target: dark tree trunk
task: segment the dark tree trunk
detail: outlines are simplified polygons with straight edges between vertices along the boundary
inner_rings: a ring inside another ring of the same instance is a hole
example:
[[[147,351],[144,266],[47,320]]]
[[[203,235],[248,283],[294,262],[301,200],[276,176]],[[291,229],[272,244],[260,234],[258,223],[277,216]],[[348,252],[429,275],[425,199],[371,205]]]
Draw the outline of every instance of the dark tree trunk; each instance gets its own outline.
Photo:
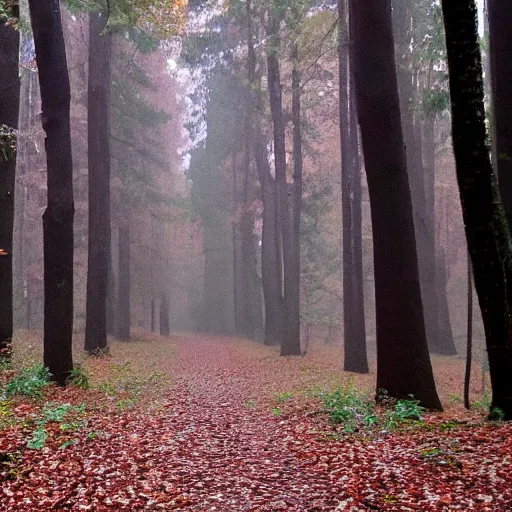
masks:
[[[125,341],[130,341],[130,332],[131,316],[130,309],[131,279],[130,228],[128,222],[124,222],[119,228],[119,267],[118,290],[116,324],[116,334],[118,339]]]
[[[467,273],[467,345],[466,360],[464,384],[464,405],[466,409],[470,410],[470,384],[471,378],[472,356],[473,326],[473,302],[472,269],[470,256],[468,252]]]
[[[58,0],[48,0],[44,2],[29,0],[30,16],[34,39],[41,94],[42,110],[42,124],[46,134],[45,144],[47,159],[48,203],[43,216],[44,262],[44,363],[49,369],[55,381],[63,386],[73,367],[72,352],[73,306],[73,222],[74,212],[72,174],[72,162],[70,128],[70,87],[60,13],[60,5]]]
[[[85,338],[84,350],[90,354],[98,354],[107,348],[107,303],[110,250],[110,135],[110,93],[111,71],[111,35],[105,31],[108,16],[99,12],[90,12],[89,17],[89,65],[88,88],[88,156],[89,194],[88,263]]]
[[[160,317],[159,319],[160,335],[165,336],[169,336],[170,334],[169,308],[169,303],[168,296],[166,292],[164,292],[161,297],[160,304]]]
[[[510,32],[512,25],[512,7],[507,0],[487,0],[487,5],[489,29],[489,41],[493,114],[496,157],[495,167],[498,173],[500,189],[509,225],[512,226],[512,38]]]
[[[286,175],[286,157],[285,126],[283,117],[282,94],[282,87],[280,77],[280,67],[278,58],[280,17],[271,12],[269,19],[267,34],[270,42],[267,54],[268,88],[273,130],[274,152],[278,223],[280,230],[278,234],[282,239],[284,288],[284,332],[281,344],[281,355],[301,355],[300,338],[300,321],[297,329],[296,324],[296,317],[295,290],[300,284],[295,282],[298,276],[294,269],[295,263],[299,258],[294,254],[295,248],[292,233],[291,211],[292,207],[289,197]]]
[[[357,106],[371,205],[373,233],[376,299],[377,349],[377,389],[384,388],[392,397],[405,398],[412,393],[427,408],[440,409],[441,405],[436,390],[426,340],[415,242],[413,216],[401,122],[395,62],[390,0],[368,0],[363,3],[356,0],[350,0],[350,18],[353,29],[353,65],[356,87]]]
[[[510,314],[512,291],[512,256],[510,232],[495,176],[491,165],[489,149],[486,140],[484,96],[481,60],[476,21],[477,11],[474,0],[442,0],[446,37],[452,113],[452,133],[457,175],[468,247],[471,255],[475,284],[483,319],[489,362],[492,391],[491,416],[496,416],[495,409],[499,409],[506,420],[512,420],[512,318]]]
[[[366,349],[364,314],[364,302],[362,280],[362,233],[361,200],[361,183],[358,141],[358,130],[353,83],[350,85],[349,46],[346,0],[338,0],[338,15],[340,22],[340,32],[338,54],[340,93],[339,91],[339,101],[341,163],[343,242],[343,291],[344,345],[344,370],[361,373],[368,373]]]
[[[13,332],[13,256],[14,197],[16,156],[16,148],[9,149],[9,145],[13,142],[7,132],[2,136],[2,126],[6,130],[18,128],[20,86],[18,60],[19,48],[19,32],[3,22],[0,26],[0,174],[0,279],[1,286],[0,293],[0,357],[11,357],[11,343]],[[18,9],[13,8],[12,16],[19,16]]]

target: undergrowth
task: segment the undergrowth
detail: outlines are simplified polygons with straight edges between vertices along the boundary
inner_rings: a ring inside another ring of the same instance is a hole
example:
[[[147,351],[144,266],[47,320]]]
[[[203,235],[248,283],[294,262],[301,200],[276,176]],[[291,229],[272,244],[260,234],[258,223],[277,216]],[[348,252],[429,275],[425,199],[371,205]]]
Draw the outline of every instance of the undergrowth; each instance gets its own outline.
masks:
[[[423,415],[426,410],[412,395],[407,399],[394,400],[386,396],[385,392],[381,390],[380,394],[385,396],[382,406],[378,406],[372,399],[352,385],[338,387],[333,392],[324,392],[321,396],[323,404],[333,423],[343,426],[344,432],[351,433],[360,430],[378,429],[386,431],[391,431],[406,425],[415,424],[421,424],[423,420]]]

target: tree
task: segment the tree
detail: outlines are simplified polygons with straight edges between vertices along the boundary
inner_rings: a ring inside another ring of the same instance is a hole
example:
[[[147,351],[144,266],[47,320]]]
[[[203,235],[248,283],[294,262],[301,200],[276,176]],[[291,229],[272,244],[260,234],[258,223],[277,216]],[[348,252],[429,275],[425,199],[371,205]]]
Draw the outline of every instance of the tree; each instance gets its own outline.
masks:
[[[46,133],[45,143],[47,162],[48,203],[43,216],[44,266],[44,363],[49,369],[55,381],[63,386],[73,367],[72,354],[73,298],[73,223],[74,211],[72,177],[72,164],[70,126],[70,87],[60,13],[59,0],[49,0],[45,2],[29,0],[29,9],[34,39],[41,94],[43,128]]]
[[[400,113],[391,16],[390,0],[369,0],[363,3],[356,0],[351,0],[349,5],[353,39],[352,53],[356,90],[357,108],[370,197],[373,232],[376,300],[377,350],[377,389],[384,388],[392,397],[403,398],[412,394],[428,408],[440,409],[441,405],[437,394],[428,352],[423,315],[414,230],[413,215]]]
[[[452,117],[452,134],[457,176],[468,248],[471,256],[475,286],[483,319],[489,363],[492,391],[491,416],[512,420],[512,339],[512,241],[496,178],[492,168],[489,149],[486,138],[484,95],[481,58],[476,21],[477,11],[474,0],[443,0],[442,5],[446,37]]]
[[[88,258],[85,340],[84,348],[90,354],[95,354],[107,349],[107,309],[108,277],[111,253],[110,248],[110,112],[111,62],[111,36],[106,29],[108,13],[95,11],[89,13],[89,63],[88,86],[88,176],[89,197]]]
[[[503,0],[487,0],[489,36],[489,43],[492,101],[492,120],[494,127],[493,133],[497,160],[493,163],[498,173],[500,189],[509,225],[512,226],[512,90],[512,39],[510,35],[510,28],[512,24],[512,10],[510,4]]]
[[[353,80],[350,84],[349,45],[346,0],[338,0],[339,36],[338,58],[339,76],[339,116],[341,159],[343,255],[343,284],[344,370],[364,373],[368,372],[364,315],[364,302],[362,282],[362,262],[361,217],[358,213],[361,207],[361,182],[359,160],[358,128],[353,89]],[[356,256],[356,249],[360,250]]]
[[[14,131],[18,125],[20,86],[18,62],[19,46],[19,32],[13,25],[13,20],[18,17],[18,9],[16,4],[7,7],[5,13],[0,10],[0,88],[0,259],[0,281],[2,285],[0,292],[0,356],[10,356],[10,347],[13,331],[13,261],[12,257],[13,241],[14,207],[14,195],[16,156],[16,135]]]

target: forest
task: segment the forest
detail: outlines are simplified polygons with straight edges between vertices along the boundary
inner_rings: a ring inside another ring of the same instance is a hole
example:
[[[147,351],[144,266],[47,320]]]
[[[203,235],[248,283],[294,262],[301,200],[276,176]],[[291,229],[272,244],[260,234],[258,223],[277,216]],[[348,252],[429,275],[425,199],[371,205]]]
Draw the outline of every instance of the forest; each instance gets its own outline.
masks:
[[[512,9],[508,0],[0,0],[0,511],[222,511],[512,511],[512,105]]]

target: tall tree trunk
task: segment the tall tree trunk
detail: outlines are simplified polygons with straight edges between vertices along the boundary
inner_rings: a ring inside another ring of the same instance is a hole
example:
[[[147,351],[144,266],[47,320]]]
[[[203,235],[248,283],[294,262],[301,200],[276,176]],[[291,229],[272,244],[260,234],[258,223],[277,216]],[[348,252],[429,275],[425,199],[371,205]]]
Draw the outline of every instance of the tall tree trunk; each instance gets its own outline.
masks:
[[[264,321],[264,345],[271,345],[282,344],[285,326],[284,321],[284,300],[282,294],[282,268],[281,245],[279,241],[278,200],[275,181],[271,174],[267,151],[267,146],[260,121],[263,116],[263,108],[261,100],[255,91],[258,87],[256,76],[256,56],[253,38],[251,0],[247,0],[246,5],[248,36],[248,52],[247,67],[248,81],[253,95],[254,107],[253,114],[255,123],[252,133],[254,156],[259,179],[261,186],[263,207],[261,252],[262,266],[262,283],[265,314]]]
[[[492,102],[492,116],[495,140],[496,158],[495,167],[498,173],[500,189],[509,225],[512,226],[512,38],[510,32],[512,25],[512,7],[507,0],[487,0],[491,78]]]
[[[72,352],[73,308],[73,220],[74,214],[70,125],[70,86],[60,13],[60,5],[58,0],[49,0],[45,2],[29,0],[30,15],[34,39],[41,94],[42,110],[42,125],[46,133],[45,144],[47,159],[48,204],[43,215],[44,266],[44,363],[49,369],[55,381],[63,386],[73,367]]]
[[[0,30],[0,175],[0,283],[2,283],[0,291],[0,357],[10,357],[13,331],[13,242],[16,148],[10,146],[16,143],[10,130],[18,128],[20,85],[18,61],[19,57],[19,31],[1,22]],[[10,15],[19,16],[18,9],[13,7]]]
[[[130,227],[128,221],[123,221],[119,228],[119,266],[118,289],[116,324],[116,334],[118,339],[125,341],[130,341],[130,333],[131,315],[130,311],[131,279],[131,257]]]
[[[90,12],[89,17],[89,65],[88,88],[88,175],[89,198],[88,259],[85,337],[84,350],[90,354],[98,354],[107,348],[107,302],[110,247],[110,118],[111,46],[111,35],[105,32],[108,15],[100,12]]]
[[[278,230],[277,197],[275,182],[271,175],[267,152],[263,135],[259,129],[254,137],[254,143],[255,157],[261,183],[263,204],[262,235],[262,280],[265,310],[265,326],[264,345],[271,345],[282,344],[284,333],[284,300],[282,294],[281,252],[278,240],[279,235]]]
[[[278,58],[280,17],[274,13],[270,13],[267,31],[269,46],[267,50],[267,65],[269,98],[273,129],[276,192],[277,196],[277,204],[278,222],[280,229],[278,235],[282,240],[283,262],[284,299],[284,333],[281,345],[281,355],[301,355],[300,338],[300,329],[291,328],[295,320],[294,288],[299,285],[294,282],[294,247],[290,212],[291,212],[286,175],[286,157],[285,126],[283,117],[282,94],[282,88],[280,76],[280,67]]]
[[[349,45],[346,0],[338,0],[338,13],[340,28],[338,55],[339,75],[339,102],[342,198],[343,272],[344,364],[344,370],[362,373],[368,373],[364,317],[364,302],[362,280],[362,248],[361,185],[358,139],[358,130],[353,83],[350,85]]]
[[[390,0],[368,0],[363,3],[357,0],[350,0],[350,17],[353,34],[352,56],[356,87],[357,108],[370,196],[373,233],[376,298],[377,350],[377,389],[384,388],[392,397],[404,398],[412,394],[428,408],[440,409],[441,405],[436,391],[427,345],[420,288],[412,208],[402,130],[395,63]]]
[[[500,409],[503,418],[512,421],[512,317],[510,313],[512,306],[512,241],[496,178],[491,165],[489,149],[486,140],[484,96],[481,59],[476,22],[477,12],[474,0],[442,0],[447,49],[452,113],[452,135],[457,174],[467,241],[472,261],[474,279],[484,325],[489,362],[492,390],[491,417],[496,415],[496,409]]]

